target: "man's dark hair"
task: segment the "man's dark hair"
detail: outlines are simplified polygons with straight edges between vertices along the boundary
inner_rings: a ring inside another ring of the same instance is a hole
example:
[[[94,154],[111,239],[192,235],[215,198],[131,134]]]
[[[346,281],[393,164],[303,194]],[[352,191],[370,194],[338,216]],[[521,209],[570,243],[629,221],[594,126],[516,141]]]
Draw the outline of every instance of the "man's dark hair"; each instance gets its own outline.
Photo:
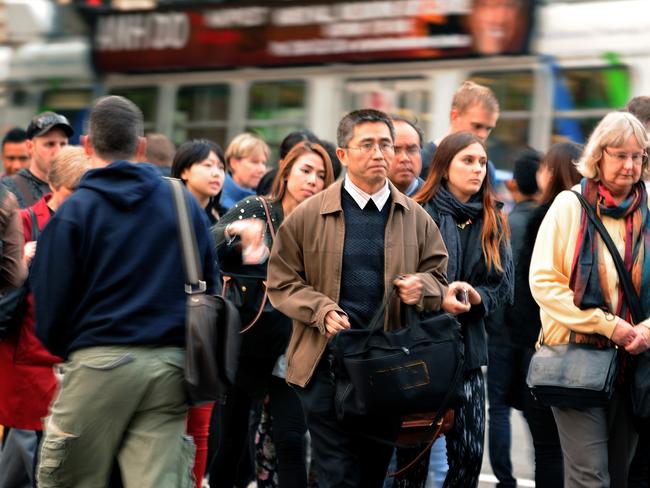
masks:
[[[402,116],[395,116],[395,115],[391,117],[393,122],[402,122],[407,124],[415,130],[418,136],[419,140],[419,146],[422,147],[424,140],[424,134],[421,128],[417,125],[417,121],[414,121]]]
[[[280,159],[284,159],[291,149],[298,144],[305,141],[310,142],[316,144],[321,143],[319,139],[314,133],[307,129],[303,129],[291,132],[284,138],[280,144],[279,151]]]
[[[533,196],[538,190],[536,176],[541,158],[541,154],[537,151],[531,148],[523,151],[515,160],[513,174],[513,179],[517,184],[520,193],[526,196]]]
[[[200,163],[209,157],[210,152],[214,152],[222,164],[226,166],[223,149],[216,143],[212,141],[204,139],[199,139],[186,142],[179,147],[174,157],[171,172],[171,176],[175,178],[180,178],[184,170],[189,168],[195,164]]]
[[[391,119],[386,113],[373,109],[361,109],[349,113],[342,118],[338,126],[337,133],[337,143],[340,148],[345,148],[353,136],[355,127],[365,123],[385,123],[390,130],[391,138],[394,142],[395,136],[395,130]]]
[[[643,124],[647,126],[650,122],[650,96],[638,96],[631,99],[627,104],[624,109],[626,111],[630,113],[639,119]]]
[[[332,164],[333,170],[334,179],[336,180],[340,175],[342,167],[341,163],[336,153],[336,145],[329,141],[321,139],[319,144],[325,149],[329,156]]]
[[[2,148],[7,143],[20,143],[25,141],[28,139],[27,132],[23,129],[19,127],[16,127],[9,130],[5,135],[2,140]]]
[[[91,109],[88,126],[88,135],[92,146],[97,155],[106,161],[121,160],[130,160],[135,157],[138,149],[139,139],[144,134],[143,125],[143,116],[141,110],[132,102],[124,97],[112,95],[98,99]]]

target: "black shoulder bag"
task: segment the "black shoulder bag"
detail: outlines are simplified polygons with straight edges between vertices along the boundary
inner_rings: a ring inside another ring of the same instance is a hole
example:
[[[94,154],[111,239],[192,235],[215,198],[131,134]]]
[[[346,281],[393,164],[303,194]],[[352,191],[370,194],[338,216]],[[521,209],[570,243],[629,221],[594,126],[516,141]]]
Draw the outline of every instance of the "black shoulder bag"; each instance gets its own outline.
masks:
[[[178,229],[186,278],[185,291],[187,295],[186,330],[185,382],[190,404],[194,405],[206,402],[222,400],[233,383],[236,374],[240,343],[240,323],[237,309],[227,300],[221,297],[206,293],[206,284],[202,277],[201,267],[199,263],[198,248],[193,223],[187,207],[182,183],[176,179],[168,178],[171,187],[177,219]]]
[[[618,372],[618,352],[616,348],[599,349],[589,345],[572,343],[562,345],[550,346],[542,344],[539,350],[533,355],[528,372],[527,382],[534,396],[546,405],[579,409],[607,405],[613,393],[616,376]],[[601,236],[613,259],[626,300],[630,308],[633,319],[636,323],[642,315],[640,304],[631,280],[618,251],[605,227],[592,208],[580,193],[574,191],[588,217]]]
[[[29,288],[28,279],[19,287],[0,294],[0,340],[5,338],[19,329],[27,308],[27,304],[26,297],[29,292]],[[30,215],[32,231],[31,229],[32,240],[36,241],[39,236],[38,222],[35,213],[31,207],[28,211]]]

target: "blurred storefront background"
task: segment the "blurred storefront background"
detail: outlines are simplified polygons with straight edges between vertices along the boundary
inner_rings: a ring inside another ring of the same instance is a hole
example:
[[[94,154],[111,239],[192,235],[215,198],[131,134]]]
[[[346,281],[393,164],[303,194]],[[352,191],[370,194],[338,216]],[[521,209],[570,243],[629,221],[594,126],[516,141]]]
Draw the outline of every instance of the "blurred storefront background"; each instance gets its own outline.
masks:
[[[342,114],[354,108],[372,107],[416,119],[431,140],[446,132],[452,94],[462,80],[469,78],[493,88],[503,109],[496,129],[489,141],[490,156],[499,169],[510,169],[515,154],[527,145],[542,150],[563,137],[582,143],[601,116],[624,105],[630,96],[650,93],[650,3],[645,0],[572,1],[498,0],[233,0],[229,1],[119,0],[50,1],[46,0],[0,0],[0,126],[24,125],[35,111],[50,109],[65,113],[80,130],[92,98],[107,93],[123,94],[136,102],[144,112],[147,130],[165,133],[178,143],[194,137],[208,137],[223,144],[242,130],[254,130],[275,146],[289,130],[306,127],[327,139],[334,140],[336,125]]]

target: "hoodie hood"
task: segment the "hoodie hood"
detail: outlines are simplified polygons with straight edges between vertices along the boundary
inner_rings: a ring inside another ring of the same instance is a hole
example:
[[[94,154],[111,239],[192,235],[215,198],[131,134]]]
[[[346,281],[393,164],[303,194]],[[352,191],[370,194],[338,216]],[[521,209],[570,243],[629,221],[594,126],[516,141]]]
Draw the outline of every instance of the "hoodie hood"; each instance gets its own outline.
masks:
[[[132,163],[125,161],[114,161],[106,167],[90,170],[81,179],[78,189],[85,189],[95,191],[114,204],[123,208],[132,208],[149,195],[163,182],[158,170],[153,165],[146,163]]]

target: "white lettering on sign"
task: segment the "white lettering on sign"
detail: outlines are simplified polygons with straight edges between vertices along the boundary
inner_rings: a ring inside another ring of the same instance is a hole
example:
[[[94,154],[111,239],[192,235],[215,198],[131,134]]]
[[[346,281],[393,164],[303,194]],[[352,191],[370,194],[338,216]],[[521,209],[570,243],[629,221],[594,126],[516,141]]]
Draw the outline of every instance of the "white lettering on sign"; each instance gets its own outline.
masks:
[[[275,9],[273,13],[272,20],[273,25],[280,26],[297,26],[311,24],[326,24],[338,21],[331,6],[327,5],[318,5],[309,7],[288,7]]]
[[[203,12],[203,18],[206,26],[215,29],[226,28],[249,27],[261,26],[268,24],[269,8],[265,7],[245,7],[241,8],[219,9]]]
[[[413,31],[413,21],[409,18],[401,18],[392,20],[378,20],[367,22],[344,22],[322,26],[321,31],[324,37],[336,38],[337,37],[360,37],[375,36],[409,34]]]
[[[286,41],[269,42],[269,52],[276,57],[288,57],[341,54],[350,54],[376,52],[383,52],[418,49],[436,49],[463,48],[471,46],[471,36],[465,35],[452,34],[433,37],[393,37],[351,40],[339,39],[321,39]]]
[[[101,17],[98,22],[95,38],[95,48],[99,51],[113,51],[179,49],[186,47],[190,34],[190,17],[185,13],[171,12],[173,13],[152,13],[144,14],[112,15]]]

